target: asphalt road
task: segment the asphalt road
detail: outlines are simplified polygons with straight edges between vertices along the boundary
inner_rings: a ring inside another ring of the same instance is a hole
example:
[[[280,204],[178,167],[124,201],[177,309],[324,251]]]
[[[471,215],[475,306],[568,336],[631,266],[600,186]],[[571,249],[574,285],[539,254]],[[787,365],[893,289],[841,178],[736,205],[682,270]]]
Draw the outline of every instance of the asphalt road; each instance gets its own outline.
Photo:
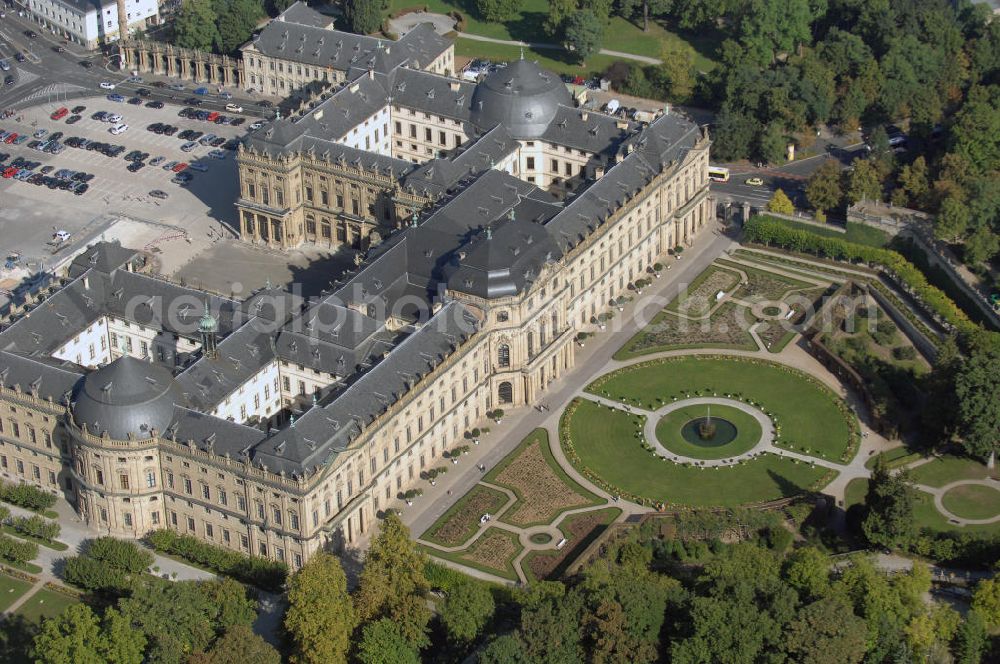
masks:
[[[2,73],[14,75],[14,85],[0,88],[0,109],[20,109],[41,103],[72,99],[104,93],[99,86],[102,81],[110,81],[116,85],[115,92],[131,97],[139,88],[148,88],[153,94],[146,99],[181,105],[201,85],[188,81],[172,80],[162,76],[144,75],[144,83],[128,83],[129,72],[119,69],[117,54],[107,58],[100,51],[88,51],[73,43],[66,43],[59,37],[45,30],[28,16],[18,16],[17,10],[7,8],[5,18],[0,19],[0,56],[10,64],[11,71]],[[273,114],[274,108],[260,105],[261,99],[252,99],[243,91],[236,89],[224,90],[234,96],[232,100],[221,99],[216,93],[216,88],[206,85],[213,93],[200,97],[202,109],[224,112],[226,104],[236,102],[244,108],[243,115],[262,117]],[[151,86],[154,80],[183,83],[185,88],[184,92]],[[24,53],[26,61],[18,64],[13,57],[18,52]],[[38,34],[33,40],[24,33],[29,30]],[[83,65],[88,62],[92,64],[88,68]],[[61,46],[65,52],[57,52]]]

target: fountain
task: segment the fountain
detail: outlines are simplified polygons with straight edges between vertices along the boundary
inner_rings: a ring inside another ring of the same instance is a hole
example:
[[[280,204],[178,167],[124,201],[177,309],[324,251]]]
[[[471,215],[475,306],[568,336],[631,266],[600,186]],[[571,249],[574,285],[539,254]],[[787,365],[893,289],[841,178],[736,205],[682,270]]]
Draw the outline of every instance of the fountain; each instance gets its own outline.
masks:
[[[710,441],[714,438],[716,431],[716,425],[712,422],[710,408],[710,404],[707,407],[707,415],[705,419],[700,421],[697,426],[699,435],[701,439]]]

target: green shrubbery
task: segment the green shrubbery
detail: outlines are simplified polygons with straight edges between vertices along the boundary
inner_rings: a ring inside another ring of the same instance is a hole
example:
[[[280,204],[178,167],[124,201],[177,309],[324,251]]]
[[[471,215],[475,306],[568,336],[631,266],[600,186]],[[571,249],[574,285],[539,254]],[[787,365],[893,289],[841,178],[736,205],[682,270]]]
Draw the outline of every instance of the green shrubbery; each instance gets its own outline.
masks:
[[[852,243],[839,238],[825,237],[802,230],[791,229],[783,224],[763,216],[757,216],[747,222],[744,229],[746,241],[777,246],[793,251],[812,253],[832,259],[863,263],[880,266],[896,279],[940,319],[963,333],[977,329],[966,314],[942,291],[928,282],[924,274],[915,266],[895,251]]]
[[[870,333],[875,342],[882,346],[892,346],[895,342],[898,329],[896,325],[890,321],[882,319],[878,321],[872,328]]]
[[[152,565],[154,558],[150,552],[139,547],[136,543],[105,536],[90,541],[83,555],[67,558],[63,573],[65,580],[74,585],[87,590],[114,593],[122,593],[130,588],[132,580],[146,573],[147,569]]]
[[[149,534],[147,538],[150,545],[158,551],[175,555],[223,574],[266,590],[279,591],[284,584],[288,573],[287,565],[259,557],[251,557],[220,547],[209,544],[189,535],[182,535],[168,529],[160,529]]]
[[[47,542],[51,542],[60,534],[61,528],[58,522],[36,515],[28,517],[16,517],[8,521],[9,525],[16,531],[21,534],[43,540]]]
[[[111,537],[100,537],[91,541],[85,553],[89,557],[128,574],[140,573],[145,571],[154,563],[154,557],[152,553],[139,547],[136,543]]]
[[[16,564],[22,564],[32,560],[38,555],[38,545],[33,542],[29,542],[21,541],[5,535],[0,535],[0,558]]]
[[[0,482],[0,500],[28,509],[39,512],[52,508],[57,501],[55,496],[29,484],[15,484]]]
[[[66,559],[62,574],[65,581],[84,590],[110,593],[115,594],[121,594],[130,587],[130,578],[126,573],[103,562],[84,556],[77,556]]]
[[[917,353],[915,348],[911,346],[899,346],[901,347],[894,348],[892,352],[894,359],[902,361],[911,361],[916,359]]]

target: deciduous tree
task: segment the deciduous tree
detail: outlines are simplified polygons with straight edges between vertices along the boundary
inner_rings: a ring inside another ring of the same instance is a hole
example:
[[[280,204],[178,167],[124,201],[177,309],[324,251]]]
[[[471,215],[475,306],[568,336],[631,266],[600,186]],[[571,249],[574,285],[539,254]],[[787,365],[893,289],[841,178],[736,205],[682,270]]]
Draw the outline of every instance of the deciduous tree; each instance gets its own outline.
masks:
[[[864,620],[855,615],[847,601],[841,596],[836,595],[818,600],[803,607],[785,631],[785,649],[791,661],[815,664],[855,664],[861,661],[866,652],[867,627]]]
[[[440,607],[440,618],[451,640],[460,643],[469,642],[477,637],[493,615],[495,608],[493,597],[488,588],[479,583],[465,582],[457,585],[449,591],[445,601]]]
[[[397,624],[387,618],[383,618],[367,624],[363,627],[361,639],[358,649],[358,660],[363,664],[420,664],[419,652],[408,641]]]
[[[512,17],[520,10],[521,4],[521,0],[475,0],[475,5],[477,12],[484,20],[492,22],[502,22]]]
[[[101,631],[98,619],[90,607],[84,604],[76,604],[69,607],[60,615],[45,621],[40,632],[34,639],[34,661],[38,664],[104,664],[107,647],[107,641]]]
[[[174,42],[177,46],[209,52],[219,42],[220,38],[217,26],[217,16],[213,7],[211,0],[183,0],[181,7],[174,22]]]
[[[1000,347],[992,341],[989,335],[984,334],[972,338],[966,357],[962,362],[955,379],[955,388],[959,409],[959,428],[963,444],[972,455],[985,459],[996,452],[1000,441],[1000,401],[997,397],[1000,392]],[[990,614],[983,612],[983,617],[991,622]]]
[[[380,28],[382,20],[382,0],[348,0],[344,6],[345,16],[352,31],[361,34],[371,34]]]
[[[806,186],[806,197],[809,202],[816,210],[829,211],[837,207],[841,201],[843,196],[842,185],[842,173],[839,163],[831,159],[825,161],[810,177]]]
[[[850,203],[856,203],[863,200],[876,201],[882,200],[882,186],[877,169],[872,161],[867,159],[860,159],[853,162],[853,170],[850,174],[848,183],[847,198]]]
[[[782,214],[794,214],[794,206],[792,202],[781,188],[777,189],[768,203],[768,208],[770,211]]]
[[[355,605],[359,622],[365,622],[381,618],[388,618],[399,625],[410,644],[419,649],[427,644],[426,629],[431,616],[423,597],[429,588],[424,572],[425,557],[410,540],[409,532],[396,514],[390,513],[382,521],[379,533],[370,546],[355,597]]]
[[[586,58],[600,50],[603,37],[603,23],[589,10],[582,10],[575,13],[565,21],[565,40],[580,60],[585,62]]]
[[[260,636],[254,633],[251,627],[244,625],[236,625],[231,628],[215,641],[210,649],[205,653],[193,656],[188,664],[281,664],[281,654]]]
[[[346,578],[339,562],[334,556],[321,552],[313,556],[289,581],[288,597],[289,607],[284,620],[284,625],[290,636],[293,646],[291,661],[295,664],[334,664],[346,662],[351,634],[355,625],[353,608],[346,587]]]
[[[917,533],[913,515],[915,495],[906,470],[894,473],[890,471],[880,456],[871,477],[866,502],[868,512],[862,524],[862,529],[867,540],[876,545],[890,547],[897,547],[907,545]]]

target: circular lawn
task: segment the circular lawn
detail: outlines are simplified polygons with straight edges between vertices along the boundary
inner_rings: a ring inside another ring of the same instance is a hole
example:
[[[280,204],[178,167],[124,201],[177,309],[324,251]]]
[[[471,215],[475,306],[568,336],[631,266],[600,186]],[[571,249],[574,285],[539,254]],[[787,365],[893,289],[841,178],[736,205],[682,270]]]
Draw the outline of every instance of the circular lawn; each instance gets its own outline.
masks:
[[[960,518],[975,520],[983,520],[992,518],[1000,514],[1000,491],[986,485],[968,484],[954,487],[946,492],[942,497],[942,503],[945,509]]]
[[[734,397],[749,402],[774,417],[776,429],[775,446],[837,462],[847,462],[852,455],[858,438],[856,418],[843,401],[831,390],[817,380],[798,370],[773,362],[758,359],[706,355],[675,357],[643,362],[611,372],[593,382],[586,390],[594,394],[654,411],[666,404],[697,396]]]
[[[829,479],[825,469],[769,453],[733,465],[711,468],[677,463],[663,458],[642,446],[643,417],[603,406],[582,398],[569,405],[563,420],[560,439],[567,458],[581,474],[610,493],[641,504],[654,504],[694,506],[739,506],[791,496],[824,485]]]
[[[680,456],[709,460],[735,457],[750,450],[760,441],[762,430],[760,425],[753,416],[734,407],[712,404],[710,412],[711,418],[717,420],[716,436],[728,433],[725,426],[726,422],[736,430],[732,439],[724,442],[729,436],[719,439],[720,445],[711,440],[706,441],[700,440],[697,424],[703,420],[709,411],[704,405],[681,407],[666,414],[656,424],[656,438],[664,448]]]

